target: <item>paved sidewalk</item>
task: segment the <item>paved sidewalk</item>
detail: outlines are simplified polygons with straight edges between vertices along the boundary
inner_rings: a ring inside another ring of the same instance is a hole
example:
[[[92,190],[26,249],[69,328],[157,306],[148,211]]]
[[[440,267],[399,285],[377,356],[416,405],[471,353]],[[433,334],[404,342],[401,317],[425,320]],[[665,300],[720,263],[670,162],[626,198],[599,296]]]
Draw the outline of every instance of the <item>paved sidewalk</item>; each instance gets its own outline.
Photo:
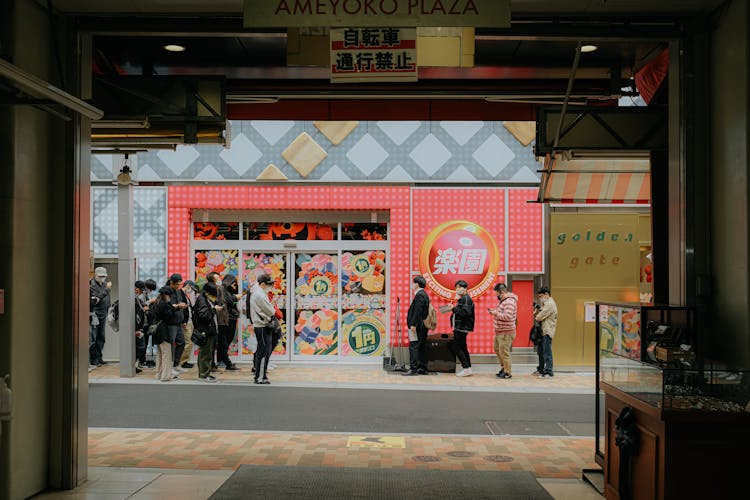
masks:
[[[380,365],[340,365],[322,364],[314,366],[276,363],[277,367],[269,372],[269,377],[275,386],[376,388],[380,389],[459,390],[498,392],[559,393],[584,394],[593,394],[595,390],[595,376],[593,372],[575,373],[557,372],[554,377],[541,379],[531,374],[535,367],[527,365],[514,366],[513,379],[496,379],[497,365],[475,365],[473,376],[460,378],[448,373],[440,373],[424,376],[404,377],[401,373],[384,371]],[[147,369],[133,378],[119,378],[119,364],[111,363],[89,372],[89,382],[126,383],[161,383],[155,379],[155,370]],[[253,375],[249,365],[238,364],[240,371],[224,371],[215,374],[220,383],[247,384],[252,382]],[[183,384],[190,383],[209,385],[197,379],[197,368],[192,368],[171,383]]]

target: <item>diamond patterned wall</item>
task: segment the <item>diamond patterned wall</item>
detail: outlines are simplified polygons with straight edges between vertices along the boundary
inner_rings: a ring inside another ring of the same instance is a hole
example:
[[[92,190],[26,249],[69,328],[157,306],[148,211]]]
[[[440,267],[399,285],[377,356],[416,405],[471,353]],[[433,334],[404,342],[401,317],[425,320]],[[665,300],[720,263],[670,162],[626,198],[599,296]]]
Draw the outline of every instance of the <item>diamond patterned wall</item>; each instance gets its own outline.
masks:
[[[233,121],[230,150],[217,145],[190,145],[178,147],[176,151],[161,151],[138,154],[138,181],[229,181],[252,182],[272,163],[291,181],[320,182],[366,182],[379,181],[391,183],[434,182],[461,183],[492,180],[510,183],[538,183],[537,164],[533,155],[533,143],[525,146],[500,122],[459,122],[455,121],[433,122],[406,121],[391,122]],[[111,180],[113,170],[106,157],[94,156],[92,160],[92,180]],[[319,145],[324,154],[313,147],[309,156],[303,152],[287,161],[284,154],[296,140]]]
[[[167,206],[167,189],[162,187],[139,187],[134,190],[134,251],[137,261],[139,279],[153,278],[159,282],[163,281],[166,276],[167,232],[166,212]],[[113,187],[92,187],[92,247],[96,258],[109,257],[117,257],[118,251],[117,189]]]

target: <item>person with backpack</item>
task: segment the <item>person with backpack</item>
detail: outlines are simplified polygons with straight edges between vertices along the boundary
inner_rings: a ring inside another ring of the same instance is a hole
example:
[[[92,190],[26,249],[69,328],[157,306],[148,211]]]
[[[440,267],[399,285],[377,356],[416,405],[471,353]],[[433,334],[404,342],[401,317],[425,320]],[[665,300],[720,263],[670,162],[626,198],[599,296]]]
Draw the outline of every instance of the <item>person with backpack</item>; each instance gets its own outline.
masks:
[[[517,318],[517,303],[518,297],[510,291],[505,283],[497,283],[494,288],[499,301],[495,308],[489,308],[488,311],[493,318],[493,327],[495,332],[494,349],[499,361],[500,366],[500,370],[496,375],[497,378],[504,379],[508,379],[512,378],[512,366],[510,354],[510,349],[516,336]]]
[[[455,285],[456,293],[458,300],[452,310],[452,314],[450,319],[453,331],[454,337],[448,344],[448,348],[456,355],[462,366],[462,370],[455,375],[458,377],[464,377],[472,375],[471,362],[470,356],[467,345],[467,335],[473,331],[475,320],[474,303],[468,293],[468,283],[463,280],[458,280]]]
[[[141,374],[146,362],[146,333],[148,325],[146,317],[146,313],[143,307],[143,294],[145,285],[143,281],[137,280],[134,285],[134,289],[135,329],[136,372]]]
[[[407,314],[407,322],[409,342],[410,370],[402,375],[404,376],[427,375],[427,340],[428,329],[424,322],[429,316],[430,300],[425,290],[426,284],[426,279],[422,276],[414,276],[413,281],[414,297],[409,307]]]

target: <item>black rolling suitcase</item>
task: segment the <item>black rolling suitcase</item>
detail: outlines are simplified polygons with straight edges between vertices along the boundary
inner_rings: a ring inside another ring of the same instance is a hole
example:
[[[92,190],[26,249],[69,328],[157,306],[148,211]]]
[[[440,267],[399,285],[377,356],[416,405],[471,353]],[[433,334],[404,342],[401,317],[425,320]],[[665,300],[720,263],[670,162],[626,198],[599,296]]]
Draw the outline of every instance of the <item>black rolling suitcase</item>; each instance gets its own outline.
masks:
[[[453,338],[453,334],[441,333],[427,335],[427,351],[428,371],[451,373],[455,373],[456,365],[456,358],[452,351],[448,348],[448,344]]]

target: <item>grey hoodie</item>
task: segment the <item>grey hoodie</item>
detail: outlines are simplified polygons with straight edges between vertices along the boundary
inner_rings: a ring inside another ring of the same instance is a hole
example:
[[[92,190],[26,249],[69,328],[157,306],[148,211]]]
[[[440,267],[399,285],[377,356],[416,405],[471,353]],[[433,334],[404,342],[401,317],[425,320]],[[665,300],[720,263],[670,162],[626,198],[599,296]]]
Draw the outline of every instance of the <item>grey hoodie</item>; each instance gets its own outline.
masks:
[[[261,288],[259,284],[256,283],[253,285],[251,297],[249,302],[250,308],[250,316],[251,322],[254,328],[266,327],[273,318],[275,313],[275,309],[269,300],[266,292]]]

